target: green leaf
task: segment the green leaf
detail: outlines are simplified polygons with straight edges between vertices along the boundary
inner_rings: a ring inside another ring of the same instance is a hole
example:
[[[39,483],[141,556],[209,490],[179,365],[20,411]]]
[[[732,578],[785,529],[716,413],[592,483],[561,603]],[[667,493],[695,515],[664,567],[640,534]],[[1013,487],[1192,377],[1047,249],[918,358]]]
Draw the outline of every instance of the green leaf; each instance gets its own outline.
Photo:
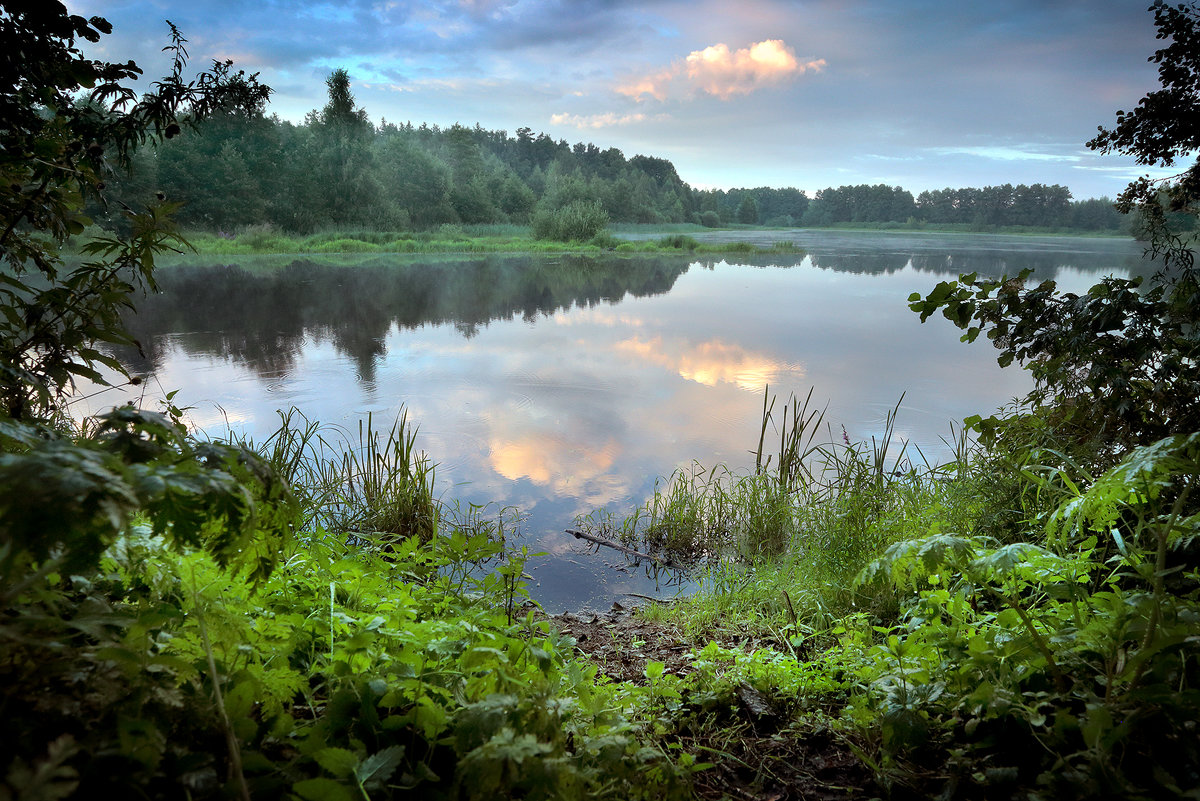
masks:
[[[358,755],[346,749],[330,747],[320,750],[313,757],[321,767],[329,773],[340,778],[346,778],[354,776],[360,761]]]
[[[295,793],[307,801],[361,801],[353,791],[347,786],[329,778],[315,778],[300,781],[293,784],[292,788]]]
[[[361,786],[368,790],[377,790],[382,789],[402,762],[405,751],[404,747],[400,745],[394,745],[381,750],[364,760],[354,771],[355,777]]]

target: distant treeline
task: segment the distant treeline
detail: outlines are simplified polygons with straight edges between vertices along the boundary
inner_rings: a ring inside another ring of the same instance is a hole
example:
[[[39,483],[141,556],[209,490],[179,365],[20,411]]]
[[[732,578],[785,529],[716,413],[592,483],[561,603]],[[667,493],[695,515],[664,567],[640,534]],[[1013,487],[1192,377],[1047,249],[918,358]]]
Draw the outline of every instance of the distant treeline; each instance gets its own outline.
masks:
[[[580,231],[597,222],[692,223],[713,227],[737,223],[774,226],[883,225],[962,225],[982,229],[1011,226],[1113,231],[1127,225],[1108,199],[1074,201],[1066,187],[1042,184],[941,190],[914,195],[899,187],[861,185],[824,189],[811,198],[798,189],[693,190],[668,160],[639,154],[627,159],[619,149],[558,140],[522,127],[513,135],[480,127],[371,123],[364,109],[357,108],[346,72],[338,70],[328,78],[329,103],[297,124],[255,112],[219,115],[155,148],[139,149],[130,172],[112,178],[119,195],[133,205],[156,191],[184,204],[176,217],[184,226],[232,233],[247,226],[267,224],[299,233],[337,226],[395,230],[422,229],[444,224],[533,223],[583,221]],[[112,211],[96,208],[93,213],[102,218]]]

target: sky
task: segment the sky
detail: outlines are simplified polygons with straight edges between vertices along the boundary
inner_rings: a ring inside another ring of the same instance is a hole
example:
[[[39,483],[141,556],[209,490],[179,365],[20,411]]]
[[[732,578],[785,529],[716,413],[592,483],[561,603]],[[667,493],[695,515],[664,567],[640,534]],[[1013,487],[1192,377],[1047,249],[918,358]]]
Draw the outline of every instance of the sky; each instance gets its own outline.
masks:
[[[1138,166],[1132,158],[1089,152],[1084,143],[1158,85],[1156,67],[1146,61],[1158,46],[1148,0],[644,0],[348,0],[339,3],[308,0],[65,0],[72,13],[108,18],[115,32],[87,50],[90,57],[137,61],[149,80],[166,71],[167,18],[185,34],[194,66],[228,58],[275,89],[268,111],[297,122],[326,103],[325,79],[336,67],[348,70],[356,99],[373,121],[478,125],[511,133],[524,126],[561,140],[670,159],[683,179],[695,188],[795,187],[812,193],[827,186],[882,183],[911,190],[1040,182],[1066,185],[1077,199],[1116,195],[1138,174],[1171,174]]]

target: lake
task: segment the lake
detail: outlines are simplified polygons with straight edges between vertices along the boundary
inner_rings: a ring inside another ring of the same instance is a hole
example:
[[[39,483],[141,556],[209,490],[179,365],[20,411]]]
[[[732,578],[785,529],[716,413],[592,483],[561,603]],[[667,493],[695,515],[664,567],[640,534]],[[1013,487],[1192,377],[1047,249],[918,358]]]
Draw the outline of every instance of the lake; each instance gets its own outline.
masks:
[[[382,256],[319,262],[304,256],[247,259],[220,265],[221,257],[197,258],[159,270],[163,293],[146,299],[127,323],[144,346],[145,358],[122,354],[133,371],[147,378],[138,391],[149,408],[167,391],[176,390],[194,425],[215,437],[230,428],[264,440],[279,422],[276,410],[296,406],[307,416],[356,436],[358,421],[370,415],[385,431],[403,408],[419,427],[418,444],[437,464],[438,488],[446,500],[517,507],[525,517],[519,543],[547,554],[528,563],[531,595],[550,612],[609,605],[624,593],[671,594],[675,589],[609,551],[599,553],[564,532],[578,516],[603,508],[621,515],[651,494],[656,478],[693,463],[752,468],[764,393],[812,395],[836,439],[868,440],[881,434],[887,412],[903,397],[896,432],[932,459],[945,459],[951,424],[973,413],[988,413],[1028,391],[1031,381],[1020,368],[999,369],[990,342],[961,344],[958,330],[938,316],[922,326],[905,299],[961,272],[1012,275],[1025,268],[1079,292],[1101,275],[1144,273],[1140,245],[1121,239],[799,231],[699,234],[766,243],[790,240],[806,250],[802,257],[538,257],[501,255],[466,258]],[[76,412],[98,411],[132,396],[121,388],[78,402]]]

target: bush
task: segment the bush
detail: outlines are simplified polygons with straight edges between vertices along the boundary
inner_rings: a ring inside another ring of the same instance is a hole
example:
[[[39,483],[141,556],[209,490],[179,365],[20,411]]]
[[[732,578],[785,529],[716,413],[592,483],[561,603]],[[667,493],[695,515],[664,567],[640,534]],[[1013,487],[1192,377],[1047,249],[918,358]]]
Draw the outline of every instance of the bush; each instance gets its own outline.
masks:
[[[245,244],[256,249],[267,249],[282,239],[279,229],[271,223],[262,223],[243,226],[237,231],[237,241],[241,244]]]
[[[659,242],[661,247],[692,251],[696,250],[699,246],[699,242],[692,237],[681,234],[675,234],[660,238]]]
[[[700,224],[708,228],[716,228],[720,226],[721,222],[719,215],[714,211],[709,210],[702,213],[700,217]]]
[[[532,224],[534,238],[541,240],[549,239],[566,242],[571,241],[585,242],[594,238],[607,227],[609,220],[608,214],[599,202],[577,200],[555,210],[539,209],[533,217]]]

